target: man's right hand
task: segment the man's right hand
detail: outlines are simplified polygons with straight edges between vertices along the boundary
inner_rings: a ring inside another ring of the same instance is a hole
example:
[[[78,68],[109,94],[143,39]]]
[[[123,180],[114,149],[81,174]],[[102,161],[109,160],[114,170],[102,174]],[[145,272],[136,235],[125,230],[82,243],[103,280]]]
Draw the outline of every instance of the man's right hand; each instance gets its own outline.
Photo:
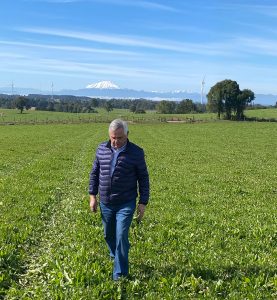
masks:
[[[90,208],[92,212],[96,213],[97,211],[98,203],[95,195],[90,195]]]

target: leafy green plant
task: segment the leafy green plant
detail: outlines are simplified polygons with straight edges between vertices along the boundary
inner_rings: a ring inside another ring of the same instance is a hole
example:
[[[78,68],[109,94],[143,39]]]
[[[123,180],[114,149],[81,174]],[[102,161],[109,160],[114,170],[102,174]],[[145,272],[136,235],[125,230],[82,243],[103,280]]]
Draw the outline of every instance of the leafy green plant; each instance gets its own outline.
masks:
[[[107,138],[107,124],[91,124],[32,126],[1,126],[0,153],[0,208],[0,241],[1,245],[0,260],[1,274],[0,278],[1,296],[7,299],[187,299],[200,298],[223,299],[273,299],[277,297],[276,253],[276,224],[275,215],[277,195],[276,190],[277,144],[275,123],[247,123],[214,122],[194,124],[130,124],[130,139],[144,148],[151,181],[151,199],[144,218],[140,224],[133,222],[130,234],[131,243],[130,258],[130,278],[115,284],[111,278],[112,266],[103,237],[103,231],[99,212],[95,215],[90,213],[87,194],[88,176],[97,145]]]

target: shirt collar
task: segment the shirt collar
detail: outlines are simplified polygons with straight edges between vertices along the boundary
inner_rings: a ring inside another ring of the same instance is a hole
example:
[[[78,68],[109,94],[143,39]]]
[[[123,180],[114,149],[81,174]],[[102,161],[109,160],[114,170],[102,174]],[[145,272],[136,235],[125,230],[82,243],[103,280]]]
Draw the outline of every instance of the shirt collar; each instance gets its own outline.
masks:
[[[126,142],[123,146],[117,149],[115,149],[115,148],[111,146],[112,151],[115,152],[120,152],[124,150],[125,150],[125,149],[127,145],[127,144]]]

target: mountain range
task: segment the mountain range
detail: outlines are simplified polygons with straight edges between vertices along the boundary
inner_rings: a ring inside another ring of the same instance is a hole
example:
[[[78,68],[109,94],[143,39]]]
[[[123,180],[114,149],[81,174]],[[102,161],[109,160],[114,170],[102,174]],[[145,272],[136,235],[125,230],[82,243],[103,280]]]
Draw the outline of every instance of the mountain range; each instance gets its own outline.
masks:
[[[66,89],[58,91],[44,91],[36,89],[28,88],[22,88],[16,87],[12,93],[21,95],[36,94],[46,94],[58,96],[59,95],[88,96],[86,97],[105,98],[136,99],[141,98],[153,100],[172,100],[179,101],[185,99],[190,99],[196,102],[201,102],[201,94],[196,92],[178,91],[169,91],[165,92],[153,91],[136,90],[132,89],[122,88],[110,81],[100,81],[102,82],[93,83],[86,86],[86,88],[74,90],[72,89]],[[255,99],[254,103],[262,105],[275,105],[277,101],[277,96],[270,94],[255,94]],[[0,87],[0,93],[11,94],[11,88],[7,87]],[[203,97],[203,102],[206,103],[207,101],[205,94]]]

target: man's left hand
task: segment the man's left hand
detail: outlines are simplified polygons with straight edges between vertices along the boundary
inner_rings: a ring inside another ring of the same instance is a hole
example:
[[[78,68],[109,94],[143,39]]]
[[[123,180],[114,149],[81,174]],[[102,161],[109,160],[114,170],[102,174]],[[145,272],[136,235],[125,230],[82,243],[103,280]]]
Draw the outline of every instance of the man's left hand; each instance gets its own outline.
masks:
[[[137,215],[139,223],[142,219],[143,218],[146,207],[146,205],[142,204],[138,204],[137,211]]]

